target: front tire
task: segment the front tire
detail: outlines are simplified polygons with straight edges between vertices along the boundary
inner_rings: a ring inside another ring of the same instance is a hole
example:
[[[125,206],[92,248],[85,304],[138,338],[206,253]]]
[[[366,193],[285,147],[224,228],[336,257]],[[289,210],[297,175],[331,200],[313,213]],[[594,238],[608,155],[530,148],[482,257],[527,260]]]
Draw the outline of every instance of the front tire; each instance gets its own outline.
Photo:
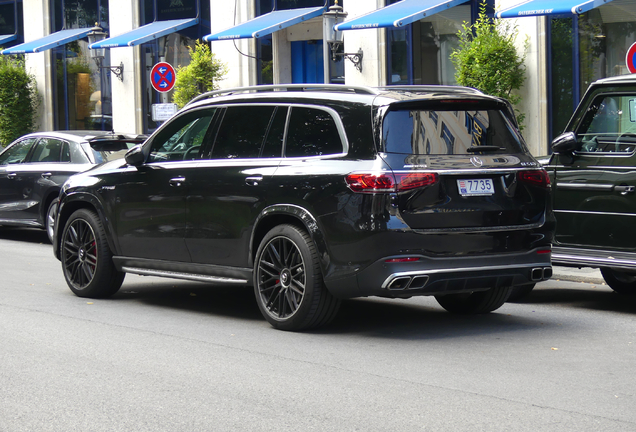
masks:
[[[512,287],[507,286],[492,288],[486,291],[480,291],[468,293],[452,294],[440,295],[435,297],[439,304],[448,312],[460,314],[480,314],[492,312],[502,306],[507,300],[512,291]]]
[[[607,284],[617,293],[625,295],[632,295],[636,294],[636,273],[609,268],[600,268],[602,275]]]
[[[327,289],[324,284],[316,247],[306,232],[292,225],[279,225],[268,232],[261,242],[257,252],[254,267],[254,287],[257,304],[265,319],[274,327],[281,330],[296,331],[319,327],[332,321],[338,311],[341,301],[333,296]]]
[[[52,244],[54,240],[53,236],[54,236],[55,223],[57,215],[57,212],[59,204],[59,198],[55,198],[49,205],[45,217],[45,228],[49,239]]]
[[[67,222],[64,228],[61,241],[61,258],[64,275],[69,288],[79,297],[100,298],[108,297],[116,293],[123,283],[125,273],[118,271],[115,267],[112,260],[112,254],[109,248],[104,228],[96,213],[86,209],[80,209],[73,213]]]

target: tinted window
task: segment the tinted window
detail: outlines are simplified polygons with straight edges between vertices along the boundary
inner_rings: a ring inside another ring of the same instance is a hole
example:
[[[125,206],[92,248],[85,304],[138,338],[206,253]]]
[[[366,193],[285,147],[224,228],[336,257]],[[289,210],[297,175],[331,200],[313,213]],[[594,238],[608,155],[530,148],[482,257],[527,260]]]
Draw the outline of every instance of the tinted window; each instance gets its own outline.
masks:
[[[64,141],[51,138],[44,138],[39,140],[29,160],[31,162],[60,162],[62,150],[64,147]]]
[[[636,147],[636,95],[609,96],[598,96],[590,106],[577,132],[577,137],[581,145],[581,152],[613,152],[632,153]]]
[[[266,158],[274,158],[282,156],[282,148],[284,136],[286,122],[288,111],[288,107],[278,107],[269,127],[268,133],[261,152],[261,157]]]
[[[286,141],[286,148],[285,153],[287,157],[298,157],[337,154],[343,153],[344,149],[335,121],[329,113],[323,110],[311,108],[299,107],[293,107],[292,109]]]
[[[192,111],[171,120],[155,137],[152,142],[149,161],[184,160],[191,160],[200,158],[205,145],[209,142],[209,129],[216,110],[213,109]]]
[[[442,155],[461,154],[467,154],[470,147],[486,145],[499,147],[503,153],[514,153],[524,151],[521,143],[513,128],[502,112],[495,110],[462,111],[396,110],[387,112],[383,124],[383,142],[385,151],[391,153]]]
[[[28,138],[15,143],[0,155],[0,165],[19,163],[23,162],[27,155],[32,145],[36,140],[35,138]]]
[[[211,155],[212,159],[257,158],[260,156],[261,151],[275,108],[272,106],[234,106],[227,108],[218,132]]]

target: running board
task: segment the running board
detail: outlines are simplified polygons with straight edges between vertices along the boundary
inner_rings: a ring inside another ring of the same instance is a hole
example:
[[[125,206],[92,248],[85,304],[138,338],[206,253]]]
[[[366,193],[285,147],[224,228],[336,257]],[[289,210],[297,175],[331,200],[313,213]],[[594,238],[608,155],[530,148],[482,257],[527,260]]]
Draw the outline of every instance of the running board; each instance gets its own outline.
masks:
[[[154,276],[202,282],[220,284],[240,284],[245,285],[249,282],[244,279],[239,279],[206,275],[186,273],[139,268],[122,266],[122,270],[127,273],[131,273],[146,276]]]

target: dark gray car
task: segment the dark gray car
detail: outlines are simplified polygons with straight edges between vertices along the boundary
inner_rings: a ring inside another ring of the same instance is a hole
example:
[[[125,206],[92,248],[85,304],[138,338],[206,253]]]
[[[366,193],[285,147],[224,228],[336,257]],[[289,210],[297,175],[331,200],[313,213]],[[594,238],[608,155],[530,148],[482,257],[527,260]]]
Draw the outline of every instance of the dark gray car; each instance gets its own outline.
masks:
[[[93,131],[64,131],[60,132],[41,132],[25,135],[7,146],[0,154],[0,225],[37,227],[47,229],[47,233],[51,239],[59,191],[63,183],[72,175],[86,170],[98,164],[123,157],[128,149],[144,140],[146,136],[115,134],[111,132]]]

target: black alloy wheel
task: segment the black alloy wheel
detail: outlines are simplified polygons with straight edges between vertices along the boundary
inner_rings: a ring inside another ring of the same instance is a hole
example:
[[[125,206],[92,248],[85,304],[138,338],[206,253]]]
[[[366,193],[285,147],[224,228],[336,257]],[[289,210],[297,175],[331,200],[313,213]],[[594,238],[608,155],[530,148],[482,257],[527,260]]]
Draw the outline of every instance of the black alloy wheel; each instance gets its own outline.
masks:
[[[307,233],[292,225],[280,225],[271,230],[262,241],[256,256],[254,271],[254,286],[257,302],[262,314],[272,326],[279,329],[295,331],[318,327],[326,324],[334,318],[340,305],[340,300],[333,297],[324,284],[315,245]]]
[[[68,220],[63,232],[61,244],[61,259],[65,278],[70,289],[77,295],[81,297],[101,298],[110,296],[118,291],[126,274],[117,270],[112,262],[112,254],[107,244],[105,231],[97,215],[90,210],[82,209],[75,212]]]
[[[488,313],[497,309],[503,305],[507,300],[512,291],[512,287],[507,286],[497,287],[484,291],[479,291],[466,293],[439,295],[435,297],[439,304],[448,312],[460,314],[479,314]]]

